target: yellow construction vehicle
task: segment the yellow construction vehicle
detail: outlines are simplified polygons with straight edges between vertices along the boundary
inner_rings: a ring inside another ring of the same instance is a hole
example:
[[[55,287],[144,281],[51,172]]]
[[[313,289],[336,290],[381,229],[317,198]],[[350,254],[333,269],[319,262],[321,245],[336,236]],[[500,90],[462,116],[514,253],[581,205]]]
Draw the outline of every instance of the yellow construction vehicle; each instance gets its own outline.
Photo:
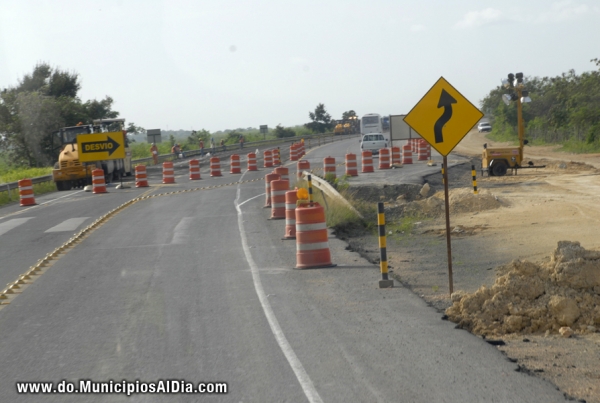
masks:
[[[529,142],[524,137],[524,123],[522,115],[522,104],[526,102],[531,102],[528,91],[524,90],[523,79],[523,73],[519,73],[515,74],[508,74],[508,80],[503,80],[503,85],[512,92],[503,96],[503,100],[508,106],[511,101],[516,101],[517,105],[518,121],[518,133],[519,143],[518,147],[487,147],[487,143],[483,144],[482,163],[482,175],[487,172],[489,176],[504,176],[510,168],[515,173],[518,169],[529,168],[542,168],[546,166],[534,166],[533,162],[528,162],[525,166],[523,163],[523,147]]]
[[[97,168],[103,169],[105,176],[106,183],[119,180],[123,176],[130,176],[132,172],[131,155],[124,126],[125,119],[101,119],[93,121],[93,124],[81,124],[74,126],[62,128],[55,133],[56,139],[62,147],[59,156],[58,161],[54,166],[52,173],[58,191],[68,190],[72,188],[83,187],[91,183],[92,171]],[[79,157],[77,135],[82,134],[112,132],[122,131],[124,137],[123,142],[125,146],[125,158],[81,163]]]

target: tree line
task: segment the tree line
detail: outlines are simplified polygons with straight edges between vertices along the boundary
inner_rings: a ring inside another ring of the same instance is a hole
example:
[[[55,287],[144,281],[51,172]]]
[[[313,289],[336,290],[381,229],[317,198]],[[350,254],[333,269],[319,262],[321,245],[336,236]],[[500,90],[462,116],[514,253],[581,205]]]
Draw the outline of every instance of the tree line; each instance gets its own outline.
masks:
[[[39,167],[52,165],[57,159],[60,147],[53,133],[62,127],[75,126],[80,122],[89,124],[93,119],[116,118],[120,114],[112,108],[113,100],[109,95],[100,100],[81,100],[78,94],[81,87],[78,74],[51,67],[46,63],[39,63],[34,68],[32,73],[24,75],[15,86],[4,88],[0,91],[0,148],[8,158],[10,163],[17,166]],[[138,130],[134,124],[130,123],[128,130]]]
[[[530,142],[570,144],[570,148],[591,151],[600,149],[600,70],[591,71],[578,74],[573,70],[555,77],[526,77],[524,81],[524,89],[528,91],[532,102],[523,104],[523,117],[525,124],[525,133]],[[517,137],[517,107],[512,103],[506,105],[502,100],[502,95],[507,92],[502,86],[498,86],[489,93],[481,102],[482,109],[486,114],[491,113],[493,122],[493,136],[504,139]],[[591,59],[596,66],[600,66],[600,59]]]
[[[113,99],[109,95],[100,100],[83,100],[78,96],[81,86],[78,74],[53,67],[46,63],[38,63],[31,73],[26,74],[14,85],[0,90],[0,150],[8,163],[14,166],[37,167],[52,166],[58,159],[61,145],[54,133],[63,127],[75,126],[79,123],[89,124],[96,119],[118,118],[119,112],[113,109]],[[323,133],[332,131],[336,123],[327,112],[324,104],[319,103],[314,111],[309,111],[310,121],[301,127],[283,127],[280,123],[269,134],[279,138],[303,135],[308,131],[312,133]],[[243,130],[231,130],[224,135],[226,144],[238,143],[243,136],[245,141],[258,139],[258,133],[247,133]],[[191,132],[187,140],[189,144],[196,144],[201,140],[206,143],[213,135],[205,129]],[[130,122],[126,130],[130,133],[145,133],[144,129]],[[343,113],[342,120],[357,116],[353,109]],[[175,138],[170,136],[169,142],[174,142]]]

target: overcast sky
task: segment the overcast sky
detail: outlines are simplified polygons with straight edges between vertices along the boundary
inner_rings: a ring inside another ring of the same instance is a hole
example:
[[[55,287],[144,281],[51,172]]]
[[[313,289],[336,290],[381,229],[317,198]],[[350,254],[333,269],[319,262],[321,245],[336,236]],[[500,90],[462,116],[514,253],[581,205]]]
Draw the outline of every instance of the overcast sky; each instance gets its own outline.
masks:
[[[579,73],[597,68],[589,60],[600,56],[600,3],[596,0],[579,1],[513,0],[493,1],[469,0],[307,0],[301,1],[181,0],[0,0],[0,88],[13,86],[40,61],[79,74],[82,100],[101,99],[108,95],[115,99],[114,108],[128,121],[149,129],[205,129],[212,131],[270,125],[292,126],[309,122],[308,113],[322,102],[333,118],[339,119],[344,111],[354,110],[360,115],[368,113],[393,114],[407,113],[442,75],[475,105],[509,73],[522,71],[526,76],[555,76],[572,69]]]

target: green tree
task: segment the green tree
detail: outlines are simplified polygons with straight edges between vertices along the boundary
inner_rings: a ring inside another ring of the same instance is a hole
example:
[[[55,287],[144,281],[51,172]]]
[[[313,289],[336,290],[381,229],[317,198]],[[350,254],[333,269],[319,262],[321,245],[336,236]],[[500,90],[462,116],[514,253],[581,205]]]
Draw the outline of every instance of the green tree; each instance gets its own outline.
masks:
[[[331,117],[327,112],[323,103],[319,103],[314,112],[309,112],[309,117],[311,120],[311,122],[305,124],[305,128],[306,127],[315,133],[324,133],[332,129],[332,121]]]
[[[285,128],[279,124],[275,128],[274,132],[276,137],[279,138],[293,137],[296,136],[296,132],[291,128]]]
[[[192,131],[192,133],[188,137],[187,141],[188,145],[193,146],[195,147],[199,145],[200,140],[201,140],[205,143],[205,147],[211,135],[209,131],[202,129],[203,130],[196,131]]]
[[[342,120],[347,120],[352,118],[359,118],[354,110],[350,110],[345,112],[342,115]]]
[[[45,63],[38,63],[30,74],[25,74],[16,86],[2,89],[0,96],[0,145],[12,164],[33,166],[48,165],[57,159],[59,148],[57,144],[53,144],[53,133],[63,126],[73,126],[80,122],[89,123],[94,119],[118,117],[118,112],[112,110],[113,99],[109,97],[99,101],[93,100],[84,103],[76,96],[80,88],[78,74],[59,70]]]

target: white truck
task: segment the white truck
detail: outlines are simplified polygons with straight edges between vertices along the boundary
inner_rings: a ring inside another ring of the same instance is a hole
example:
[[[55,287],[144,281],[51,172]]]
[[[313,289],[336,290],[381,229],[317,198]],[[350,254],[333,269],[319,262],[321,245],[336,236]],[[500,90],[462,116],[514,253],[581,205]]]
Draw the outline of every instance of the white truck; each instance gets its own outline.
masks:
[[[362,137],[360,146],[362,151],[366,151],[366,150],[370,151],[374,154],[379,154],[379,150],[383,148],[388,148],[388,142],[382,133],[369,133],[371,134],[366,134]]]

